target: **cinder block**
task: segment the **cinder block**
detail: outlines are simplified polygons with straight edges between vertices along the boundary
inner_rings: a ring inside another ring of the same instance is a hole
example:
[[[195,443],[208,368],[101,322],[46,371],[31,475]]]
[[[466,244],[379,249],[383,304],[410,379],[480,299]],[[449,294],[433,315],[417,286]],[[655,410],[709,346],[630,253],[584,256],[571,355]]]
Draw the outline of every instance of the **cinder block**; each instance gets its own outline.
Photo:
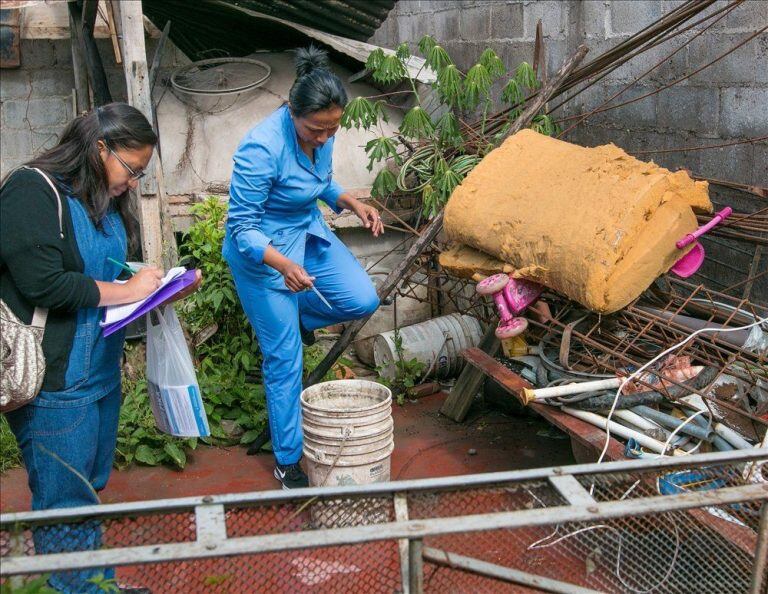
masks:
[[[581,26],[584,33],[587,38],[604,38],[606,33],[606,16],[608,13],[607,3],[603,0],[584,0],[579,3],[578,9],[581,11]]]
[[[30,77],[32,88],[32,96],[37,97],[70,96],[74,85],[74,79],[72,70],[52,69],[41,69],[30,72]]]
[[[4,101],[12,99],[26,99],[30,93],[29,84],[29,73],[24,68],[12,70],[3,70],[0,79],[0,100]]]
[[[34,98],[29,100],[27,112],[27,118],[31,127],[35,129],[43,127],[54,127],[66,123],[68,118],[68,109],[67,104],[71,104],[71,100],[67,98],[61,99],[57,98],[45,99]]]
[[[534,47],[534,43],[530,41],[517,41],[502,44],[497,51],[509,72],[514,72],[521,62],[525,61],[531,64],[533,63]]]
[[[47,39],[22,39],[20,43],[21,67],[27,69],[50,68],[55,65],[54,48],[52,41]]]
[[[565,38],[568,27],[568,17],[569,3],[552,0],[545,0],[543,1],[524,4],[524,39],[535,39],[537,22],[541,19],[544,38],[551,38],[560,39]]]
[[[754,137],[768,134],[768,88],[723,88],[720,94],[720,132],[723,137]]]
[[[763,0],[747,0],[735,8],[726,16],[712,27],[715,29],[733,32],[744,32],[755,31],[759,23],[765,23],[768,19],[768,3]]]
[[[664,90],[658,95],[658,105],[657,110],[659,126],[673,130],[680,130],[693,131],[707,135],[716,133],[718,127],[720,106],[718,89],[712,89],[689,87],[682,85],[678,85]]]
[[[657,126],[656,115],[657,95],[651,95],[630,103],[602,113],[607,122],[613,122],[621,127],[631,129]],[[611,101],[608,107],[621,104],[644,95],[648,90],[644,87],[633,86]],[[606,85],[605,90],[605,100],[624,88],[622,85]]]
[[[36,155],[43,151],[51,149],[57,144],[60,134],[64,127],[62,126],[33,129],[32,134],[32,151],[34,155]]]
[[[25,159],[20,157],[6,156],[4,153],[0,158],[0,179],[4,179],[10,172],[18,167],[24,163]]]
[[[0,121],[2,122],[3,134],[9,129],[20,129],[28,127],[25,121],[28,101],[18,100],[9,100],[0,103]]]
[[[758,59],[757,49],[759,45],[757,37],[741,47],[690,78],[688,84],[720,85],[726,83],[752,84],[760,76],[767,76],[757,71],[759,63],[765,63],[764,58]],[[692,42],[688,47],[688,65],[689,71],[694,71],[707,64],[734,47],[740,42],[747,38],[747,34],[729,34],[714,33],[703,35]]]
[[[753,150],[754,161],[753,168],[753,183],[762,187],[768,187],[768,143],[759,143],[754,145]]]
[[[462,8],[460,14],[460,38],[463,40],[472,41],[487,40],[490,36],[490,6],[484,5],[479,7],[467,8]]]
[[[518,39],[524,36],[523,15],[524,9],[522,4],[503,4],[499,3],[491,6],[490,25],[491,38],[496,39]]]
[[[656,0],[634,0],[630,1],[615,1],[610,3],[610,29],[607,34],[610,36],[628,34],[634,34],[656,20],[661,16],[661,4]]]
[[[449,41],[459,40],[460,34],[460,18],[458,9],[452,9],[435,13],[432,18],[425,28],[424,34],[432,34],[435,39],[444,46]]]
[[[16,158],[29,159],[32,155],[32,135],[29,129],[19,129],[17,130],[5,130],[0,136],[0,157],[4,162],[8,159]]]
[[[753,146],[745,144],[698,151],[700,155],[700,170],[696,172],[703,176],[749,184],[753,183],[753,179],[755,164]],[[715,144],[709,139],[703,139],[694,144],[702,145]]]

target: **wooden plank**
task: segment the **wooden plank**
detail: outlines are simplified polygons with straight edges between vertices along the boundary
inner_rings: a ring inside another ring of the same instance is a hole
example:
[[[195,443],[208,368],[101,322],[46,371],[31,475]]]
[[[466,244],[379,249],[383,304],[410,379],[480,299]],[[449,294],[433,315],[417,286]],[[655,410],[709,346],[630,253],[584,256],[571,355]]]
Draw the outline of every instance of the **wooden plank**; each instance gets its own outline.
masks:
[[[467,414],[477,393],[481,388],[485,377],[483,370],[467,359],[470,364],[464,367],[439,412],[457,422],[462,422]],[[476,362],[485,361],[486,357],[491,362],[502,367],[492,357],[496,355],[500,347],[500,343],[495,334],[495,327],[490,327],[482,337],[479,348],[468,349],[461,353],[478,351],[484,358],[477,358]]]
[[[138,203],[142,238],[142,249],[144,261],[154,265],[167,268],[177,262],[177,253],[170,212],[165,195],[161,160],[156,151],[146,170],[147,174],[140,182],[137,199]],[[123,64],[127,90],[128,102],[142,112],[150,122],[154,122],[154,118],[149,80],[149,71],[147,63],[142,7],[140,2],[112,3],[119,30],[122,47]]]
[[[97,107],[113,101],[108,85],[106,76],[101,58],[93,36],[96,0],[91,0],[84,3],[82,11],[75,2],[67,2],[71,18],[71,22],[76,39],[82,51],[94,97],[94,102]]]
[[[552,406],[536,403],[527,405],[540,415],[579,442],[591,448],[597,448],[602,451],[605,441],[605,432],[598,428],[582,420],[569,415]],[[464,349],[461,354],[470,365],[493,378],[500,386],[508,391],[520,401],[525,402],[521,390],[534,387],[521,377],[508,369],[478,348]],[[612,437],[607,454],[613,460],[625,459],[622,444]]]

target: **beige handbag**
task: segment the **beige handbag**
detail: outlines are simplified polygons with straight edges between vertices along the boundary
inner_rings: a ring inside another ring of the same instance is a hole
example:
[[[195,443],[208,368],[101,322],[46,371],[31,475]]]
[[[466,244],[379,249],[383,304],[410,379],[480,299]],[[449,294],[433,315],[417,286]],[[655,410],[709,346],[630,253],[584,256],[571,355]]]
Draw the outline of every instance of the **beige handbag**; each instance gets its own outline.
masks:
[[[0,412],[5,413],[25,405],[34,399],[40,391],[45,373],[45,361],[42,348],[42,343],[48,310],[36,307],[30,325],[23,324],[5,303],[0,299]],[[34,170],[44,177],[53,190],[57,198],[60,235],[63,239],[62,203],[58,190],[45,173],[35,168]]]

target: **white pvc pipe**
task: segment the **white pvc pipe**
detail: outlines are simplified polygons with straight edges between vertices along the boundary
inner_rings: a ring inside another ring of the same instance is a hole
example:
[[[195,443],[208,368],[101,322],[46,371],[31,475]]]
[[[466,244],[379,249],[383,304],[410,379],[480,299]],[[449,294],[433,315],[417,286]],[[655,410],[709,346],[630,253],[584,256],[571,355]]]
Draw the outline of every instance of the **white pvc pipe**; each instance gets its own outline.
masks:
[[[606,427],[610,427],[610,432],[626,439],[633,438],[641,445],[660,454],[664,454],[664,444],[659,441],[639,432],[635,431],[613,421],[611,421],[597,414],[564,406],[561,410],[575,417],[606,430]]]
[[[548,387],[547,388],[531,389],[526,390],[526,395],[537,400],[562,396],[618,388],[622,380],[619,378],[608,378],[608,379],[580,382],[565,385]]]
[[[622,409],[614,411],[613,416],[623,420],[645,431],[657,431],[661,430],[665,434],[669,432],[667,431],[659,425],[645,418],[630,410]]]
[[[716,423],[713,427],[714,431],[734,447],[738,449],[750,449],[754,446],[732,429],[721,423]]]

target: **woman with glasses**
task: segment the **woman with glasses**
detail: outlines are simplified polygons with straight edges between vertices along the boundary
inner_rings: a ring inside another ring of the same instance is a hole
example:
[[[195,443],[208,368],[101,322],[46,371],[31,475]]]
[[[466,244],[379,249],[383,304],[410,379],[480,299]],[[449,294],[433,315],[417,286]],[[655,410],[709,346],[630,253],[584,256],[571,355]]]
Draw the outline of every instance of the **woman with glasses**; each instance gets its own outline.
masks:
[[[272,448],[277,462],[274,475],[285,489],[307,487],[307,476],[299,465],[303,442],[299,396],[302,388],[302,344],[314,342],[313,329],[368,316],[376,310],[379,300],[369,277],[346,246],[329,230],[317,205],[319,199],[338,213],[346,208],[355,213],[376,237],[384,230],[377,209],[350,196],[333,178],[332,158],[334,139],[348,97],[339,78],[329,70],[326,53],[318,48],[298,49],[296,59],[297,77],[289,93],[289,101],[248,133],[235,153],[227,225],[223,253],[231,269],[240,299],[257,336],[263,357],[263,372]]]
[[[127,104],[112,103],[73,120],[64,131],[57,145],[8,175],[0,189],[0,297],[23,323],[30,323],[36,307],[48,310],[42,347],[47,366],[41,391],[32,402],[6,415],[22,451],[32,497],[33,511],[98,504],[97,492],[107,485],[115,451],[121,392],[121,361],[125,332],[103,337],[99,323],[105,306],[135,302],[149,296],[160,284],[163,272],[152,267],[142,269],[124,283],[115,282],[122,270],[112,261],[122,262],[138,248],[138,223],[131,210],[128,191],[135,188],[151,158],[157,138],[144,114]],[[44,554],[100,548],[101,532],[98,525],[83,523],[34,530],[35,551]],[[101,574],[105,579],[113,578],[112,569],[52,573],[49,584],[59,592],[80,594],[102,591],[91,579]],[[147,592],[143,589],[122,588],[123,592]],[[195,290],[199,281],[180,297]]]

